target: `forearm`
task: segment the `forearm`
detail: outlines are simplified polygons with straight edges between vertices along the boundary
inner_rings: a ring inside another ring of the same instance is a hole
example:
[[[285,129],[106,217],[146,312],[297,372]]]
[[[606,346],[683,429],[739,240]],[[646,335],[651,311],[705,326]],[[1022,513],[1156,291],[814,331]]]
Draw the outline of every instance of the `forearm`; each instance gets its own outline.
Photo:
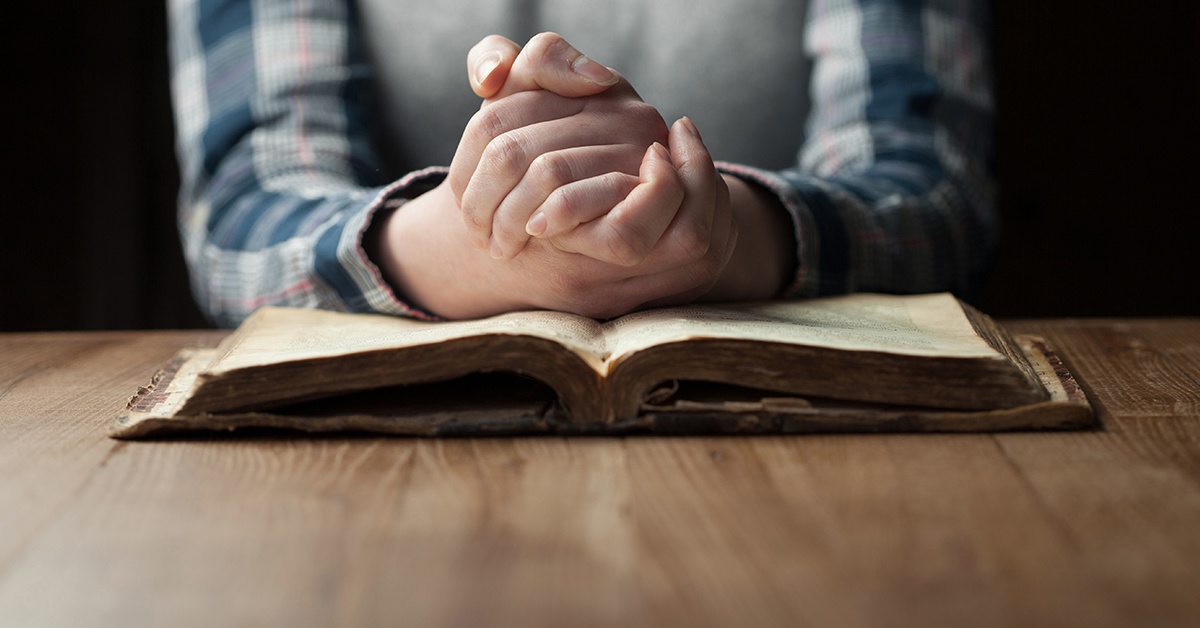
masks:
[[[888,0],[870,3],[813,1],[804,42],[814,61],[811,112],[797,166],[776,173],[723,163],[721,168],[771,190],[793,219],[795,275],[785,282],[784,295],[802,297],[858,291],[895,292],[955,291],[966,295],[978,288],[991,259],[996,233],[988,163],[992,107],[986,2],[968,2],[953,4]],[[845,63],[846,58],[863,59],[861,64]]]
[[[370,121],[365,120],[369,68],[355,43],[353,6],[339,0],[317,0],[299,5],[279,0],[258,2],[255,11],[229,11],[225,0],[172,0],[171,25],[173,89],[182,175],[179,222],[197,301],[215,323],[232,326],[260,305],[283,305],[404,314],[412,312],[392,297],[358,243],[374,211],[399,199],[409,183],[419,181],[419,174],[387,186],[375,179],[378,165],[365,133]],[[269,63],[271,81],[258,80]],[[301,31],[308,37],[282,36]]]

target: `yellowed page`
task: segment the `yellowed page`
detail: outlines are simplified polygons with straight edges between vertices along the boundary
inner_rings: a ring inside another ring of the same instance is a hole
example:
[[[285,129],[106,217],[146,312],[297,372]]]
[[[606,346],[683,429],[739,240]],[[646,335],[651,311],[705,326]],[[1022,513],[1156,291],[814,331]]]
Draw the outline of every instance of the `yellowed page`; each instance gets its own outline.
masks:
[[[282,308],[265,308],[258,311],[221,345],[223,354],[208,371],[213,374],[245,367],[349,354],[357,352],[436,344],[460,338],[488,335],[525,335],[553,340],[573,350],[599,370],[604,351],[598,323],[590,319],[566,313],[541,311],[511,313],[480,320],[445,322],[430,322],[387,316]]]
[[[606,323],[602,328],[609,353],[607,361],[610,367],[624,357],[651,346],[697,338],[745,339],[859,351],[868,351],[921,356],[974,357],[1003,357],[977,335],[955,298],[948,294],[905,296],[857,294],[819,299],[668,308],[635,313]]]
[[[638,312],[602,324],[578,315],[546,311],[516,312],[473,321],[431,322],[387,316],[270,307],[258,311],[221,346],[222,354],[207,371],[211,374],[252,366],[446,342],[457,338],[499,334],[532,336],[555,341],[576,352],[602,374],[626,356],[651,346],[695,338],[749,339],[860,351],[872,351],[923,356],[1002,357],[976,334],[954,297],[948,294],[905,296],[861,294],[808,300],[675,307]]]

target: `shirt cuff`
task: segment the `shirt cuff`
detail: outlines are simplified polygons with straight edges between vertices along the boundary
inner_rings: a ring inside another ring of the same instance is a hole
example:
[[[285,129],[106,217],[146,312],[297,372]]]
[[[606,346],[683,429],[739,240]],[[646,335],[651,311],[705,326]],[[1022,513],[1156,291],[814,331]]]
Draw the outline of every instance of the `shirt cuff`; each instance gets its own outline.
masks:
[[[355,278],[361,294],[361,302],[348,304],[351,310],[373,312],[429,320],[441,320],[437,316],[405,301],[384,279],[382,272],[376,263],[368,257],[364,244],[365,235],[375,220],[380,219],[441,182],[449,172],[447,167],[431,167],[410,173],[393,183],[380,189],[364,211],[353,217],[347,223],[342,244],[339,248],[339,256],[344,267],[358,269]]]

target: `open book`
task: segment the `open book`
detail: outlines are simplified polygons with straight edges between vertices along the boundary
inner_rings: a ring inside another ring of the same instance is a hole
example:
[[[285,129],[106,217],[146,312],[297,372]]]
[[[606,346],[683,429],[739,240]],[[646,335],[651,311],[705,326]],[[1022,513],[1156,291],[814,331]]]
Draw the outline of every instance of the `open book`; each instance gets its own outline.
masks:
[[[308,431],[363,430],[405,434],[638,433],[971,430],[1080,427],[1093,421],[1085,397],[1052,351],[1036,338],[1013,339],[992,320],[949,295],[891,296],[863,294],[812,300],[676,307],[637,312],[605,322],[558,312],[522,312],[463,322],[429,322],[381,316],[279,308],[260,309],[216,348],[183,351],[136,394],[112,431],[115,437],[132,437],[187,430],[280,427]]]

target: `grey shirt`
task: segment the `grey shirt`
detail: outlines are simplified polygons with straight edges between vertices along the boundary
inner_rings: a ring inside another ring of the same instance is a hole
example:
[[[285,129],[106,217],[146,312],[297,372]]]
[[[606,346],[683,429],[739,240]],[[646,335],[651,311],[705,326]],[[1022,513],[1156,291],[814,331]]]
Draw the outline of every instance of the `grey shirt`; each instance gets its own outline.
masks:
[[[757,0],[738,2],[703,0],[454,0],[431,1],[361,0],[359,4],[368,57],[376,71],[377,145],[392,175],[431,165],[449,165],[462,130],[480,103],[467,82],[466,51],[487,34],[501,34],[521,44],[540,31],[556,31],[588,56],[625,74],[644,100],[659,109],[668,124],[685,114],[695,121],[715,159],[772,169],[794,165],[808,109],[809,62],[802,47],[807,4],[802,0]]]

